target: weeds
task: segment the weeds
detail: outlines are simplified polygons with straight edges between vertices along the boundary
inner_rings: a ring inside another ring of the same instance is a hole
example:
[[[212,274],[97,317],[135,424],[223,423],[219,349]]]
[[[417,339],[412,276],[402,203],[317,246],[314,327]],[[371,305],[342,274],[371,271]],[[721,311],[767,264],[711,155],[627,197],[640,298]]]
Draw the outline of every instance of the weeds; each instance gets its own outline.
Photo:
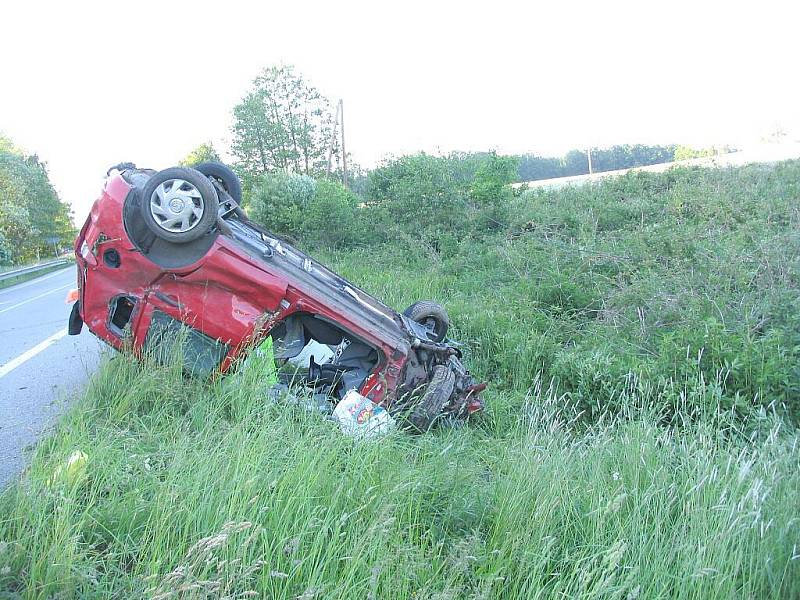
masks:
[[[202,382],[183,377],[179,365],[141,365],[121,355],[107,361],[52,436],[42,441],[21,480],[0,496],[0,595],[28,598],[540,598],[794,598],[800,596],[800,443],[796,426],[798,322],[794,308],[797,286],[797,164],[791,163],[769,170],[750,168],[726,172],[682,171],[655,177],[632,177],[589,188],[530,194],[513,208],[514,230],[479,245],[467,241],[434,249],[436,262],[394,245],[328,255],[337,270],[399,309],[422,297],[446,302],[470,366],[493,383],[486,394],[487,411],[472,426],[416,436],[395,432],[377,442],[357,443],[341,435],[336,425],[300,408],[268,402],[259,383],[248,378]]]
[[[554,597],[793,597],[799,592],[797,559],[800,448],[797,433],[766,412],[745,432],[732,412],[719,416],[715,425],[696,423],[670,430],[657,424],[659,416],[631,407],[624,416],[607,416],[588,428],[576,429],[580,416],[553,387],[534,386],[524,399],[491,396],[492,411],[479,426],[414,437],[397,432],[376,443],[357,444],[341,435],[335,425],[299,408],[272,405],[245,389],[232,391],[219,384],[200,385],[164,368],[145,368],[120,356],[107,364],[59,430],[41,446],[23,480],[2,495],[0,588],[23,596],[195,598],[214,597],[464,597],[507,598]],[[127,403],[118,386],[130,381],[130,394],[144,394],[156,384],[169,391],[159,405]],[[70,479],[51,477],[77,450],[86,454],[84,475]],[[124,411],[108,405],[120,402],[129,407]]]
[[[792,160],[770,168],[758,165],[735,169],[675,169],[661,175],[638,173],[588,186],[528,191],[512,203],[509,231],[481,241],[469,237],[435,248],[398,244],[327,255],[330,265],[391,305],[401,308],[420,298],[435,297],[447,305],[456,328],[454,335],[468,348],[470,366],[494,385],[517,396],[526,392],[537,375],[556,380],[569,401],[580,406],[587,421],[624,409],[633,393],[639,403],[654,406],[666,423],[734,409],[744,418],[760,407],[774,407],[796,422],[800,415],[800,234],[800,162]]]

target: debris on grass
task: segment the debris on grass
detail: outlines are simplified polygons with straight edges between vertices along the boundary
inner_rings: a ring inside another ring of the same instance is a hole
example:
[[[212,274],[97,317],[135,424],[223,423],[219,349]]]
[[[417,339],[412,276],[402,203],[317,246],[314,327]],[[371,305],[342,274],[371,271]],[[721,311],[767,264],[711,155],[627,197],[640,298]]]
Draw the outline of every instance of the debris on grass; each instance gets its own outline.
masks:
[[[393,430],[395,426],[394,420],[384,408],[374,403],[354,390],[350,390],[345,396],[335,407],[333,415],[345,435],[361,439],[375,438],[386,434]]]
[[[86,463],[88,456],[80,450],[72,452],[65,463],[57,466],[50,481],[53,485],[58,482],[62,481],[70,485],[83,478],[86,473]]]

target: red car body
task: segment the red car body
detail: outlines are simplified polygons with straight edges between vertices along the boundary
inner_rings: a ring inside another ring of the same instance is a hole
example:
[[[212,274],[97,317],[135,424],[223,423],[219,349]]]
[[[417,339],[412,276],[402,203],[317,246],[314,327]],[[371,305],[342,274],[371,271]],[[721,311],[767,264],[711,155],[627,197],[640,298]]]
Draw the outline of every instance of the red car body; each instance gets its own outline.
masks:
[[[372,349],[375,362],[366,377],[358,380],[358,392],[389,409],[398,399],[414,393],[430,380],[435,365],[450,365],[457,379],[447,409],[450,414],[466,415],[482,407],[477,395],[485,386],[476,384],[459,362],[460,353],[452,344],[427,341],[423,328],[366,293],[295,248],[248,221],[241,210],[232,211],[201,239],[183,248],[154,238],[147,246],[148,234],[137,220],[142,186],[154,172],[131,169],[111,172],[75,243],[79,297],[70,320],[70,334],[80,330],[82,321],[92,333],[118,350],[128,347],[138,354],[146,349],[154,322],[179,323],[197,334],[204,371],[225,372],[235,367],[238,358],[293,315],[301,315],[307,324],[346,335]]]

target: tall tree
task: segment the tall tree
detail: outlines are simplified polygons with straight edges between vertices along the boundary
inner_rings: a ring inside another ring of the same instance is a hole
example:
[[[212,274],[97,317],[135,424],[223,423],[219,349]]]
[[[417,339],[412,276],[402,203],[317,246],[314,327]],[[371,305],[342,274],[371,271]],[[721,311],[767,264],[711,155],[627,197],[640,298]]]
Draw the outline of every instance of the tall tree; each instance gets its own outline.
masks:
[[[234,117],[232,151],[243,174],[253,177],[276,170],[281,170],[291,173],[310,174],[323,171],[326,164],[326,155],[334,118],[330,101],[290,66],[275,66],[264,69],[254,81],[251,89],[233,111]]]
[[[69,205],[60,201],[48,177],[46,166],[36,155],[25,155],[6,137],[0,135],[0,236],[4,241],[5,249],[2,253],[4,261],[23,260],[35,256],[37,251],[46,252],[71,241],[74,235]]]

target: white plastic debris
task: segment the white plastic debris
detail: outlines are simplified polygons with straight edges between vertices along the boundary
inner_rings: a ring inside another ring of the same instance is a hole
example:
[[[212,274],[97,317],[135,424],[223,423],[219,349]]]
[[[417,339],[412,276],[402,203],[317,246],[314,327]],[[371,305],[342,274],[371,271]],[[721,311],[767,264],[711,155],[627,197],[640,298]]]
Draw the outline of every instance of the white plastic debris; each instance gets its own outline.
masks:
[[[71,485],[81,479],[86,473],[86,463],[88,456],[80,450],[76,450],[70,455],[65,463],[56,467],[50,480],[51,485],[61,480]]]
[[[310,357],[313,356],[315,363],[319,365],[329,363],[334,356],[334,350],[329,346],[318,342],[312,339],[306,345],[296,356],[288,359],[288,362],[296,367],[301,368],[308,369],[310,364]]]
[[[350,390],[334,409],[333,414],[344,434],[362,439],[366,439],[384,435],[392,430],[395,425],[394,420],[384,408],[374,403],[369,399],[363,396],[355,390]]]

